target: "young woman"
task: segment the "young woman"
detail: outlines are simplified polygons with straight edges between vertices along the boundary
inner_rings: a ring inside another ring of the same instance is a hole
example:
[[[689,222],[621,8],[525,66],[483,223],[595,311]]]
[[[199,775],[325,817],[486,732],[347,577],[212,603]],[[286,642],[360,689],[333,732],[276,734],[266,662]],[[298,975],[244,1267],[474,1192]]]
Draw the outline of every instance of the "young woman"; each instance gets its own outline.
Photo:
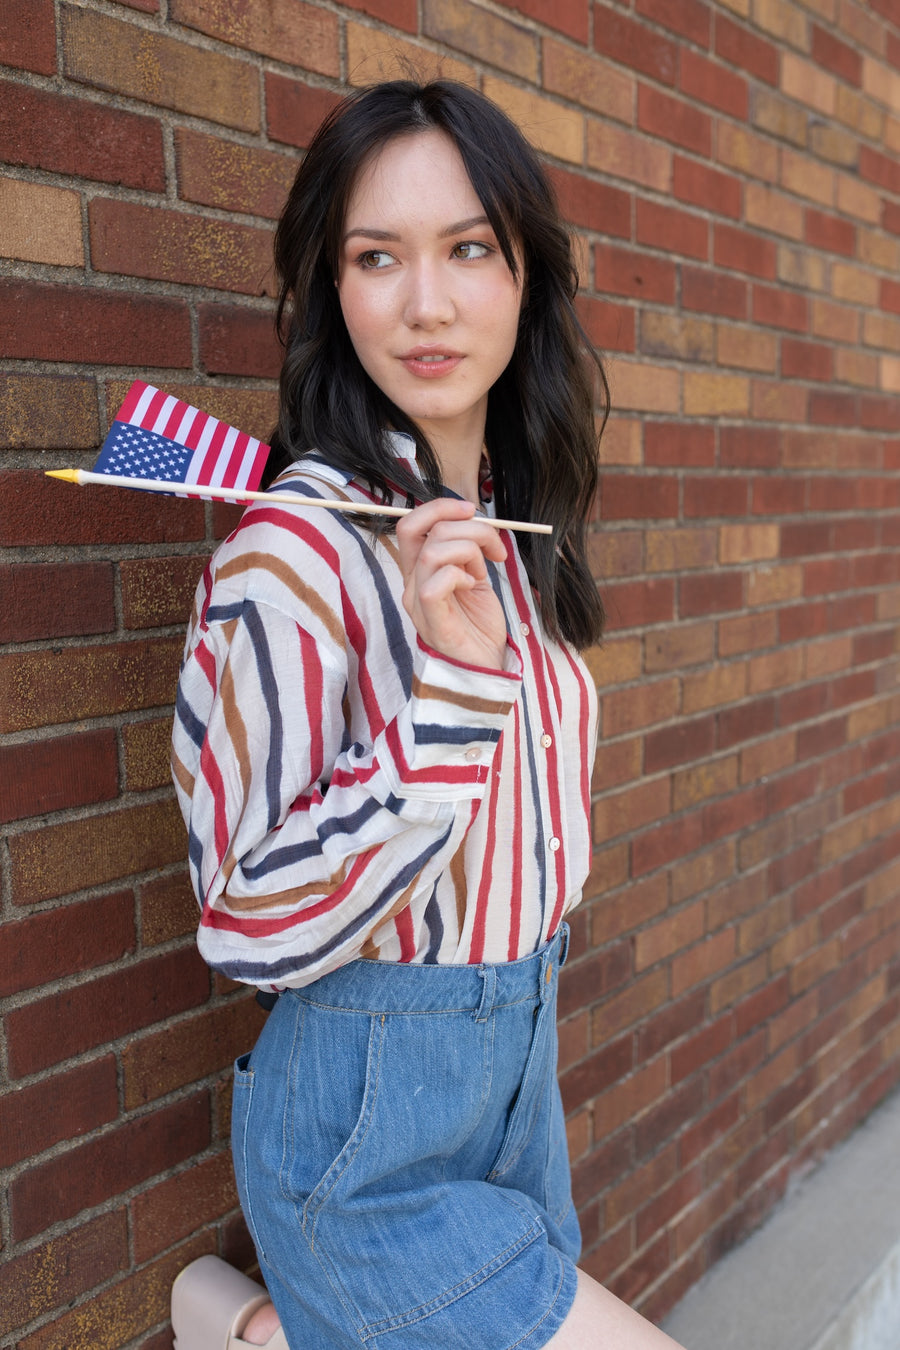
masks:
[[[173,763],[202,913],[199,947],[214,969],[278,995],[256,1048],[236,1063],[233,1151],[241,1201],[273,1303],[203,1339],[204,1348],[283,1336],[291,1350],[367,1346],[372,1350],[531,1350],[583,1346],[656,1350],[674,1344],[575,1268],[580,1247],[556,1076],[555,990],[568,939],[564,917],[577,900],[590,863],[590,780],[596,728],[595,690],[577,651],[599,639],[603,613],[585,561],[585,524],[597,481],[593,383],[606,393],[573,312],[575,276],[567,237],[536,155],[497,107],[462,85],[386,83],[348,98],[321,128],[300,169],[275,238],[286,349],[274,456],[280,492],[415,508],[398,522],[313,508],[255,504],[214,557],[200,586],[179,687]],[[491,517],[551,523],[552,537],[497,529]],[[185,1314],[172,1301],[180,1350],[202,1350]],[[189,1302],[189,1267],[178,1295]]]

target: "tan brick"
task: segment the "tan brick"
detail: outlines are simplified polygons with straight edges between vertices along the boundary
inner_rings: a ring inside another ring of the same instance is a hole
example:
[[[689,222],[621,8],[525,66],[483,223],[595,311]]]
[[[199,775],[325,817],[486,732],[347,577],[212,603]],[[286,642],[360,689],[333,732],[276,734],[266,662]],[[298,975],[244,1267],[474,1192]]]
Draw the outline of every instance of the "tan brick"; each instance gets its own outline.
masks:
[[[811,151],[818,157],[826,159],[835,164],[850,169],[856,166],[858,159],[858,139],[832,122],[816,123],[811,127],[809,141]],[[835,107],[837,103],[837,86],[835,86]]]
[[[863,330],[862,339],[865,345],[874,347],[900,351],[900,320],[887,315],[867,313],[863,317]]]
[[[61,266],[82,266],[84,262],[80,195],[75,192],[0,176],[0,257]]]
[[[82,449],[96,447],[100,441],[96,384],[94,380],[68,376],[51,376],[0,372],[0,449],[26,448],[47,449],[63,448]]]
[[[836,191],[836,171],[830,167],[820,164],[806,156],[785,148],[781,150],[780,185],[800,196],[827,206],[833,205]]]
[[[792,198],[767,185],[748,182],[744,186],[745,216],[747,223],[801,241],[804,236],[804,208]]]
[[[677,904],[686,899],[705,892],[729,879],[734,873],[736,862],[734,840],[725,840],[699,854],[676,863],[671,870],[672,903]]]
[[[672,964],[672,993],[676,997],[697,984],[706,980],[731,964],[735,956],[736,934],[733,929],[726,929],[698,944],[688,951],[676,957]]]
[[[751,0],[722,0],[724,7],[744,18],[748,18],[750,14]]]
[[[620,465],[640,465],[643,461],[643,425],[639,420],[626,418],[616,415],[610,422],[604,431],[600,446],[599,456],[601,464]]]
[[[857,233],[857,255],[860,262],[878,267],[887,272],[896,273],[900,270],[900,241],[875,229],[858,228]]]
[[[879,362],[878,384],[880,388],[888,392],[900,392],[900,358],[880,357]]]
[[[720,656],[725,657],[742,654],[746,652],[776,645],[778,640],[778,626],[777,613],[773,610],[757,614],[749,614],[721,620],[719,624],[718,648]]]
[[[588,659],[587,663],[598,687],[607,687],[639,678],[642,670],[642,644],[639,637],[606,641],[601,648],[590,650],[597,653],[595,660]]]
[[[655,311],[645,311],[640,317],[640,350],[652,356],[665,357],[709,363],[713,361],[714,329],[711,321],[683,314],[677,314]]]
[[[778,604],[801,597],[803,593],[803,568],[799,565],[782,565],[778,566],[756,568],[749,575],[748,580],[747,603],[751,606]]]
[[[748,416],[750,409],[750,384],[748,380],[738,376],[715,373],[686,371],[684,375],[684,413],[688,416]]]
[[[796,248],[786,245],[780,245],[777,252],[777,274],[779,281],[808,290],[828,290],[830,272],[827,262],[820,254],[811,252],[801,247]]]
[[[834,76],[813,63],[785,50],[781,56],[781,88],[787,96],[829,117],[834,115],[836,108],[837,82]]]
[[[803,677],[804,653],[802,648],[785,648],[778,651],[750,658],[749,689],[751,693],[759,693],[775,688],[798,684]]]
[[[722,796],[734,790],[738,782],[738,755],[733,755],[724,759],[712,760],[700,765],[676,772],[673,777],[672,811],[675,812],[686,809],[702,801]]]
[[[745,662],[716,665],[709,672],[685,677],[683,691],[683,713],[690,714],[739,701],[746,694],[748,668]]]
[[[613,360],[608,363],[608,374],[612,391],[613,405],[616,409],[634,409],[645,413],[656,412],[680,412],[680,373],[669,367],[655,366],[643,361],[634,364]]]
[[[808,121],[806,112],[794,104],[766,88],[758,88],[754,91],[752,103],[752,122],[755,127],[802,149],[806,147],[808,136]]]
[[[680,669],[709,662],[715,656],[715,625],[710,622],[696,623],[680,623],[668,629],[655,630],[644,638],[646,670],[651,673]]]
[[[774,381],[754,380],[751,395],[751,417],[757,421],[778,421],[804,423],[808,421],[807,398],[806,388],[794,382]]]
[[[281,61],[325,75],[336,76],[340,75],[339,24],[337,16],[301,0],[268,0],[264,3],[236,4],[231,0],[169,0],[169,15],[171,19],[235,46],[265,55]]]
[[[635,970],[639,972],[669,957],[695,942],[703,935],[705,923],[705,907],[703,901],[697,901],[637,933],[634,938],[635,954]]]
[[[725,323],[716,325],[716,363],[721,366],[753,370],[773,374],[777,370],[778,354],[778,339],[775,334],[756,328]]]
[[[880,730],[888,723],[888,705],[882,699],[852,710],[847,719],[847,742],[866,739]],[[895,865],[900,876],[900,863]]]
[[[759,135],[742,126],[720,121],[717,130],[716,156],[719,161],[751,177],[761,179],[768,184],[778,179],[779,150],[770,138]]]
[[[885,115],[879,107],[857,90],[842,84],[838,86],[836,116],[842,124],[859,133],[867,139],[877,143],[882,140]]]
[[[185,200],[222,209],[276,218],[280,213],[297,170],[296,157],[238,144],[220,137],[204,135],[186,128],[175,128],[175,143],[178,167],[179,196]]]
[[[423,80],[445,77],[475,86],[480,82],[476,67],[463,61],[401,39],[394,34],[349,21],[346,26],[347,65],[348,81],[352,86],[360,86],[381,80],[410,78],[410,71]]]
[[[780,533],[778,525],[768,524],[753,525],[739,524],[720,526],[719,531],[719,559],[723,564],[749,562],[778,556],[780,543]]]
[[[594,838],[610,841],[663,818],[669,813],[670,786],[667,778],[661,777],[603,797],[593,805],[593,817]]]
[[[869,910],[879,908],[895,899],[900,890],[900,862],[895,862],[866,882],[864,890],[865,898],[865,908]]]
[[[810,308],[810,331],[815,336],[854,343],[859,342],[860,316],[850,307],[819,299],[813,299]]]
[[[896,111],[900,111],[900,74],[872,56],[864,53],[862,67],[862,90],[866,95]]]
[[[535,34],[507,19],[480,9],[464,0],[423,0],[423,32],[425,36],[487,63],[505,69],[531,82],[536,82],[538,75],[538,41]]]
[[[594,55],[586,55],[581,51],[552,39],[544,39],[542,49],[542,81],[545,89],[590,108],[596,112],[629,124],[633,116],[636,81],[632,75],[617,70]]]
[[[796,731],[789,731],[747,747],[741,752],[740,775],[740,784],[745,785],[777,772],[792,765],[796,759]]]
[[[64,72],[74,79],[161,106],[248,131],[261,129],[258,72],[245,62],[88,9],[61,6]]]
[[[900,117],[886,115],[883,120],[883,134],[881,138],[885,149],[900,153]]]
[[[670,149],[637,133],[590,119],[588,123],[587,146],[587,161],[588,165],[614,177],[620,177],[664,193],[671,191],[673,156]]]
[[[754,23],[769,33],[802,51],[807,51],[809,47],[808,21],[805,15],[792,5],[788,5],[782,0],[752,0],[752,16]]]
[[[847,263],[834,262],[832,269],[831,291],[834,297],[838,300],[868,307],[877,307],[880,287],[880,281],[877,276],[863,269]]]
[[[677,713],[679,696],[678,679],[659,680],[623,690],[614,691],[601,697],[603,736],[614,736],[669,719]]]
[[[685,529],[647,530],[645,545],[646,565],[648,572],[669,571],[697,568],[710,568],[715,565],[717,533],[715,529]]]
[[[576,164],[582,164],[584,156],[584,118],[582,114],[544,97],[519,88],[489,75],[483,82],[483,92],[497,103],[512,119],[539,151]]]
[[[808,643],[805,649],[806,663],[805,672],[808,679],[819,679],[826,675],[850,668],[853,664],[853,639],[849,636],[839,636]]]
[[[774,937],[782,933],[789,926],[791,909],[789,897],[782,897],[776,901],[770,900],[763,908],[740,923],[738,930],[738,949],[741,955],[749,955],[768,947]]]
[[[766,982],[768,976],[766,955],[764,954],[745,962],[737,968],[712,983],[710,990],[710,1009],[714,1015],[744,998],[751,992]]]

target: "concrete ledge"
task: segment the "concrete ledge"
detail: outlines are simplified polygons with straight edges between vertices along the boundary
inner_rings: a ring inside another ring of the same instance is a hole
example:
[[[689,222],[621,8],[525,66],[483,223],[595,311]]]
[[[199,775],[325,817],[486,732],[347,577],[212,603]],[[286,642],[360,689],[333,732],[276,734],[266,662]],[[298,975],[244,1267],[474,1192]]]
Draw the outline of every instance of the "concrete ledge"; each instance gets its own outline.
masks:
[[[900,1093],[896,1093],[792,1191],[767,1222],[740,1247],[726,1256],[690,1291],[665,1322],[664,1329],[689,1350],[900,1350]]]

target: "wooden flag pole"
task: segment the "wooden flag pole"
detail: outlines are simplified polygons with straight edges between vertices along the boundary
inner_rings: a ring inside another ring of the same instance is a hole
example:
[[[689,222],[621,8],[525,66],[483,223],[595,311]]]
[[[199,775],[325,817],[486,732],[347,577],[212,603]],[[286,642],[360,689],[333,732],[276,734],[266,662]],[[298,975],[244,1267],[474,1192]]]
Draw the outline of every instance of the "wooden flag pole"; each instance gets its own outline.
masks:
[[[105,474],[77,469],[45,470],[46,476],[81,485],[94,484],[132,488],[187,497],[224,500],[240,504],[252,501],[272,502],[307,507],[318,507],[350,513],[378,516],[401,517],[410,513],[411,508],[352,502],[344,500],[309,497],[283,492],[263,492],[166,481]],[[484,520],[495,528],[540,534],[552,534],[552,525],[497,519],[485,516]]]

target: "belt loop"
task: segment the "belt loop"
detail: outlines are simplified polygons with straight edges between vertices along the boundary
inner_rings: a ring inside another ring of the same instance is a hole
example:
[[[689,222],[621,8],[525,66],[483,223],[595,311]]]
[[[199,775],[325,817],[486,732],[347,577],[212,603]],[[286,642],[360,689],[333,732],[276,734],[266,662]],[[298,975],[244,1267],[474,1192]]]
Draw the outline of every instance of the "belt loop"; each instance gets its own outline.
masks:
[[[475,1014],[475,1022],[483,1022],[487,1020],[494,1007],[497,976],[493,966],[480,965],[477,971],[483,980],[482,996]]]

